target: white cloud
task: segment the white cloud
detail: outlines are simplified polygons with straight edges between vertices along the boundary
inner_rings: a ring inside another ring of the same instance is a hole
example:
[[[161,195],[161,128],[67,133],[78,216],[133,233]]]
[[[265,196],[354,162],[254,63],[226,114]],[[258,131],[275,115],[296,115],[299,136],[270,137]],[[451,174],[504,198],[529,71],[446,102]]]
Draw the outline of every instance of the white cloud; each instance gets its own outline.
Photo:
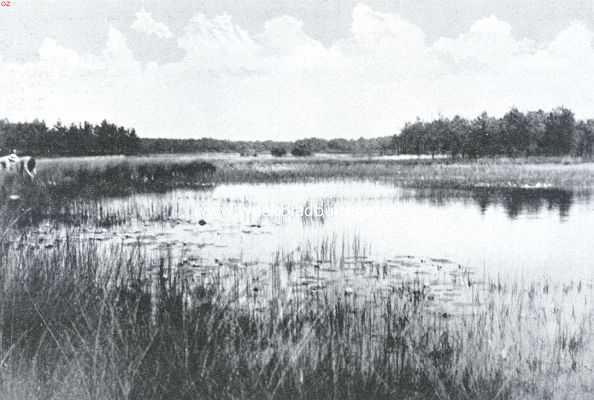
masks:
[[[77,65],[79,62],[79,55],[75,51],[59,46],[55,40],[46,38],[43,42],[39,51],[39,57],[41,62],[51,65]]]
[[[268,20],[265,25],[263,32],[254,38],[260,43],[260,54],[268,59],[267,65],[278,70],[280,63],[285,65],[280,69],[294,68],[296,65],[305,70],[318,67],[331,67],[334,63],[330,53],[319,41],[315,40],[306,34],[303,29],[303,22],[292,17],[284,16]]]
[[[550,52],[560,57],[566,57],[573,60],[579,60],[585,58],[591,59],[593,55],[592,48],[593,33],[584,25],[578,22],[574,22],[567,28],[558,34],[558,36],[553,40],[549,46]]]
[[[421,49],[425,46],[425,39],[423,31],[416,26],[402,19],[398,15],[376,12],[366,5],[358,4],[354,7],[353,14],[352,32],[354,41],[362,47],[373,49],[393,49],[397,51],[417,51]]]
[[[202,14],[193,16],[176,42],[186,55],[179,61],[162,65],[155,63],[142,64],[135,59],[124,34],[111,26],[104,50],[99,54],[78,54],[47,38],[40,48],[38,62],[22,64],[0,62],[0,90],[7,95],[0,98],[0,106],[14,120],[38,118],[68,121],[111,119],[118,123],[135,126],[141,135],[246,139],[252,138],[347,137],[390,135],[415,116],[432,117],[439,113],[472,116],[484,110],[503,114],[512,104],[521,108],[547,108],[562,104],[572,108],[580,115],[589,117],[594,107],[594,56],[591,31],[577,22],[562,31],[549,43],[539,45],[528,39],[515,37],[511,25],[492,16],[478,20],[462,35],[429,43],[421,29],[397,15],[378,12],[365,5],[356,5],[353,10],[352,35],[326,46],[306,33],[300,20],[287,16],[270,19],[258,33],[251,33],[234,23],[231,16],[208,17]]]
[[[286,54],[300,48],[311,47],[319,48],[323,46],[317,41],[308,36],[303,29],[303,22],[295,18],[287,16],[283,16],[272,19],[266,22],[262,33],[258,37],[264,46],[281,54]]]
[[[126,69],[135,67],[137,63],[132,52],[129,48],[125,37],[121,32],[114,27],[110,26],[108,33],[108,39],[103,53],[104,61],[108,64],[111,69]]]
[[[223,15],[210,19],[203,14],[197,14],[190,21],[186,27],[184,33],[178,40],[178,46],[186,51],[185,62],[200,70],[222,71],[238,71],[246,68],[251,69],[260,68],[263,60],[259,56],[261,48],[247,32],[233,23],[231,16]]]
[[[136,18],[131,27],[133,29],[139,32],[144,33],[150,35],[154,35],[160,38],[168,39],[174,37],[168,26],[161,22],[156,21],[149,12],[143,9],[136,13]]]
[[[435,49],[463,70],[465,67],[473,69],[490,69],[495,66],[499,67],[508,63],[514,57],[533,51],[535,45],[531,40],[517,40],[512,34],[512,27],[507,23],[493,16],[477,20],[471,27],[469,31],[456,38],[440,38],[434,45]]]
[[[504,21],[499,20],[496,16],[492,15],[481,19],[472,24],[469,31],[473,34],[489,34],[505,36],[511,36],[512,28],[510,24]]]

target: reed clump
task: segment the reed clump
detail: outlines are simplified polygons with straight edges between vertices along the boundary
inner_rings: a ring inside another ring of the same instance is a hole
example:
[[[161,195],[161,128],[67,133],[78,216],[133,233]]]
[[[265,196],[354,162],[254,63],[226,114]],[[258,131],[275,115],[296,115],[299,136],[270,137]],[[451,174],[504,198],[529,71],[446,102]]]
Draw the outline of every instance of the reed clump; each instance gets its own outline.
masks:
[[[260,294],[254,291],[246,301],[213,278],[208,284],[198,284],[189,273],[180,270],[167,252],[148,252],[141,248],[68,239],[52,249],[25,249],[6,244],[0,247],[0,281],[3,287],[0,302],[0,397],[8,399],[160,399],[164,398],[269,399],[375,399],[552,398],[588,398],[594,387],[591,379],[592,345],[591,287],[581,283],[557,286],[551,282],[513,284],[490,281],[484,290],[473,295],[475,307],[471,313],[454,316],[431,312],[425,286],[405,281],[391,291],[365,294],[324,291],[303,300],[282,297],[265,299],[269,306],[260,309],[250,306]],[[284,264],[284,257],[278,255],[274,263]],[[236,275],[241,286],[242,274]]]

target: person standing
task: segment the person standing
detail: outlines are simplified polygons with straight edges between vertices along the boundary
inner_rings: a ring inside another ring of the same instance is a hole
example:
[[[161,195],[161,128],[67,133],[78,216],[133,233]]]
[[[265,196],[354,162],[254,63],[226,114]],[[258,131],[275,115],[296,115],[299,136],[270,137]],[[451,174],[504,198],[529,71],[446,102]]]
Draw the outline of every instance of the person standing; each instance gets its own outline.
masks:
[[[15,170],[17,169],[17,165],[19,160],[18,154],[17,156],[16,151],[14,148],[11,153],[7,158],[8,162],[7,169],[8,171],[12,171],[13,166]]]

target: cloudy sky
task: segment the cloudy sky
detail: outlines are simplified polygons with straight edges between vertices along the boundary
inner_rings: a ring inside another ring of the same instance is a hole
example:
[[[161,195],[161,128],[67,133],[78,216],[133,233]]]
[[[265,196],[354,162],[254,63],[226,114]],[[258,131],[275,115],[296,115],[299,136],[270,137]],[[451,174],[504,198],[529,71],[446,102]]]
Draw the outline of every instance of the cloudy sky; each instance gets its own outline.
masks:
[[[210,137],[236,139],[292,139],[309,136],[354,138],[390,135],[414,117],[431,118],[440,114],[472,116],[484,110],[499,116],[513,105],[525,110],[565,105],[573,109],[579,117],[594,117],[594,0],[447,0],[203,0],[147,1],[12,0],[11,7],[0,8],[0,106],[2,116],[14,121],[41,118],[50,123],[105,119],[136,128],[143,137]]]

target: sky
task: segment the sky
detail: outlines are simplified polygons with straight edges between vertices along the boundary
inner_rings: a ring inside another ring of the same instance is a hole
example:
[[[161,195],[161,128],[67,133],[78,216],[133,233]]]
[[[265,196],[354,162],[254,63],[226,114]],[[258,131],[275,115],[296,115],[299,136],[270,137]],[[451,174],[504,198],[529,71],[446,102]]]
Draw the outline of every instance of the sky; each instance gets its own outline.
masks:
[[[12,0],[9,7],[0,7],[0,115],[14,121],[42,119],[51,124],[58,120],[66,123],[84,121],[97,122],[104,119],[136,129],[141,137],[158,137],[289,140],[306,137],[347,138],[386,136],[397,132],[407,121],[457,115],[472,117],[483,111],[500,116],[513,106],[522,110],[547,109],[562,105],[573,109],[580,118],[594,118],[594,0],[539,1],[531,0],[420,0],[412,1],[364,0],[204,0],[148,1]]]

